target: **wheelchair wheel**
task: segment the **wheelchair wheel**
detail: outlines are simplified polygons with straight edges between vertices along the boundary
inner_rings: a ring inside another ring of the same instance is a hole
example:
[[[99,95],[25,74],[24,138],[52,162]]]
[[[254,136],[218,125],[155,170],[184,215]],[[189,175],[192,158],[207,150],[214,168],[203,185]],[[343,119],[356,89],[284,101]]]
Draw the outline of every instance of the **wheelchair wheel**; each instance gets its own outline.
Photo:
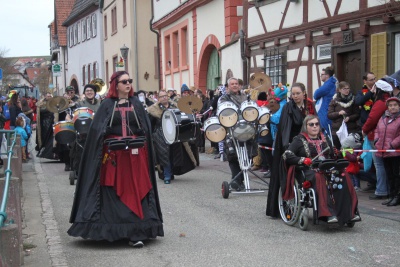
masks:
[[[229,183],[226,181],[225,180],[222,184],[221,192],[224,199],[227,199],[229,196]]]
[[[69,177],[70,185],[74,185],[75,179],[75,171],[70,171],[69,173]]]
[[[296,180],[295,179],[294,189],[294,193],[295,195],[293,199],[287,200],[283,200],[282,195],[282,191],[280,187],[278,199],[279,203],[279,209],[281,217],[285,224],[292,226],[293,225],[298,221],[301,210],[300,205],[300,192],[298,188],[298,184]]]
[[[306,209],[304,209],[301,213],[299,219],[299,226],[301,230],[306,231],[308,226],[309,219],[308,217],[308,213]]]

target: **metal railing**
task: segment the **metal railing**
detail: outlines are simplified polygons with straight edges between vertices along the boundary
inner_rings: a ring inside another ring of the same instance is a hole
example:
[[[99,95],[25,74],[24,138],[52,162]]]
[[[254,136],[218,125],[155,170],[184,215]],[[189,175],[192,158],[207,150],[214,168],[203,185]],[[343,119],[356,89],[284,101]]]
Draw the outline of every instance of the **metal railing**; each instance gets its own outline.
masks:
[[[3,196],[1,203],[0,210],[0,228],[3,227],[5,222],[7,218],[6,208],[7,204],[8,194],[10,184],[11,174],[12,174],[11,167],[11,159],[13,155],[13,150],[16,143],[16,139],[17,135],[15,131],[13,130],[0,130],[0,134],[2,142],[0,143],[2,144],[4,136],[7,140],[7,148],[6,152],[2,151],[0,151],[0,155],[3,156],[3,155],[7,155],[8,159],[7,164],[5,171],[5,180]]]

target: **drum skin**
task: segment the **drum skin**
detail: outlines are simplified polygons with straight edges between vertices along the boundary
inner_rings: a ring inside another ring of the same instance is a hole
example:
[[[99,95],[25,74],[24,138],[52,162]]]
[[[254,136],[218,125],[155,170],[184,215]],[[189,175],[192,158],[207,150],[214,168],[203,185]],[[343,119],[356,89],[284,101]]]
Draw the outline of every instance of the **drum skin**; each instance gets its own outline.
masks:
[[[236,105],[233,103],[228,101],[222,103],[218,106],[217,113],[221,126],[222,125],[225,127],[230,127],[234,126],[237,122],[239,118],[238,113],[238,109]]]
[[[270,110],[268,108],[264,107],[260,107],[259,110],[258,123],[262,125],[267,123],[269,121],[270,117]]]
[[[167,144],[171,144],[179,142],[185,142],[190,141],[195,139],[196,129],[197,122],[196,121],[194,115],[190,114],[186,114],[182,112],[178,109],[168,109],[163,112],[162,117],[162,127],[165,140]]]
[[[257,120],[259,116],[259,109],[257,103],[253,101],[245,101],[244,103],[243,101],[240,108],[243,119],[249,122],[253,122]]]
[[[59,144],[66,144],[70,143],[74,141],[76,137],[76,132],[72,121],[60,121],[53,125],[53,128],[55,139]]]

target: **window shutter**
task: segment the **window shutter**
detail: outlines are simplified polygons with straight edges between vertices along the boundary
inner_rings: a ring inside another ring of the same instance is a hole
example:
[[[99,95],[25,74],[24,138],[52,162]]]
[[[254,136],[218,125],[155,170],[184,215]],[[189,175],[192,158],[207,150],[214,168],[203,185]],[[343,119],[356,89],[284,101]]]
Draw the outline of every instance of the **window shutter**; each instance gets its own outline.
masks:
[[[371,37],[371,71],[374,73],[376,77],[382,77],[387,74],[387,36],[386,32],[382,32],[384,33],[372,34]]]

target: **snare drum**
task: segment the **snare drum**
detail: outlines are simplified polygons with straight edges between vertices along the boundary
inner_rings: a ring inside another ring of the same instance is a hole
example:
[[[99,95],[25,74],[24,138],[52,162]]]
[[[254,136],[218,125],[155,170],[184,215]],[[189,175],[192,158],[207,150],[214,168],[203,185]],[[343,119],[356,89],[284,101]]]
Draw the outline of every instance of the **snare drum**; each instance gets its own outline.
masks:
[[[53,125],[53,128],[55,139],[59,144],[66,144],[70,143],[74,141],[76,137],[76,132],[72,121],[60,121]]]
[[[237,106],[233,103],[228,101],[220,104],[217,109],[217,116],[222,126],[227,127],[231,127],[235,125],[237,123],[238,119],[238,110]]]
[[[268,108],[264,107],[260,107],[259,109],[258,122],[260,124],[265,124],[269,121],[270,117],[270,110]]]
[[[254,125],[244,120],[240,120],[233,129],[233,137],[239,141],[239,142],[243,142],[247,141],[251,139],[255,136],[256,131]]]
[[[87,134],[89,131],[90,126],[94,115],[94,111],[91,109],[86,107],[83,107],[76,109],[73,114],[73,119],[74,127],[77,133],[82,134]]]
[[[253,101],[245,101],[244,103],[243,101],[240,108],[243,119],[249,122],[253,122],[257,120],[259,115],[259,112],[257,103]]]
[[[204,123],[204,129],[205,135],[208,140],[212,142],[219,142],[225,139],[226,135],[226,130],[219,122],[219,121],[217,117],[209,117]]]
[[[186,142],[195,139],[196,129],[197,123],[193,114],[186,114],[182,112],[178,109],[170,109],[164,111],[162,115],[162,128],[164,137],[167,144],[172,144],[178,142]]]
[[[267,126],[265,125],[261,126],[260,125],[259,132],[260,136],[264,136],[263,137],[267,135],[269,132],[269,130]]]

